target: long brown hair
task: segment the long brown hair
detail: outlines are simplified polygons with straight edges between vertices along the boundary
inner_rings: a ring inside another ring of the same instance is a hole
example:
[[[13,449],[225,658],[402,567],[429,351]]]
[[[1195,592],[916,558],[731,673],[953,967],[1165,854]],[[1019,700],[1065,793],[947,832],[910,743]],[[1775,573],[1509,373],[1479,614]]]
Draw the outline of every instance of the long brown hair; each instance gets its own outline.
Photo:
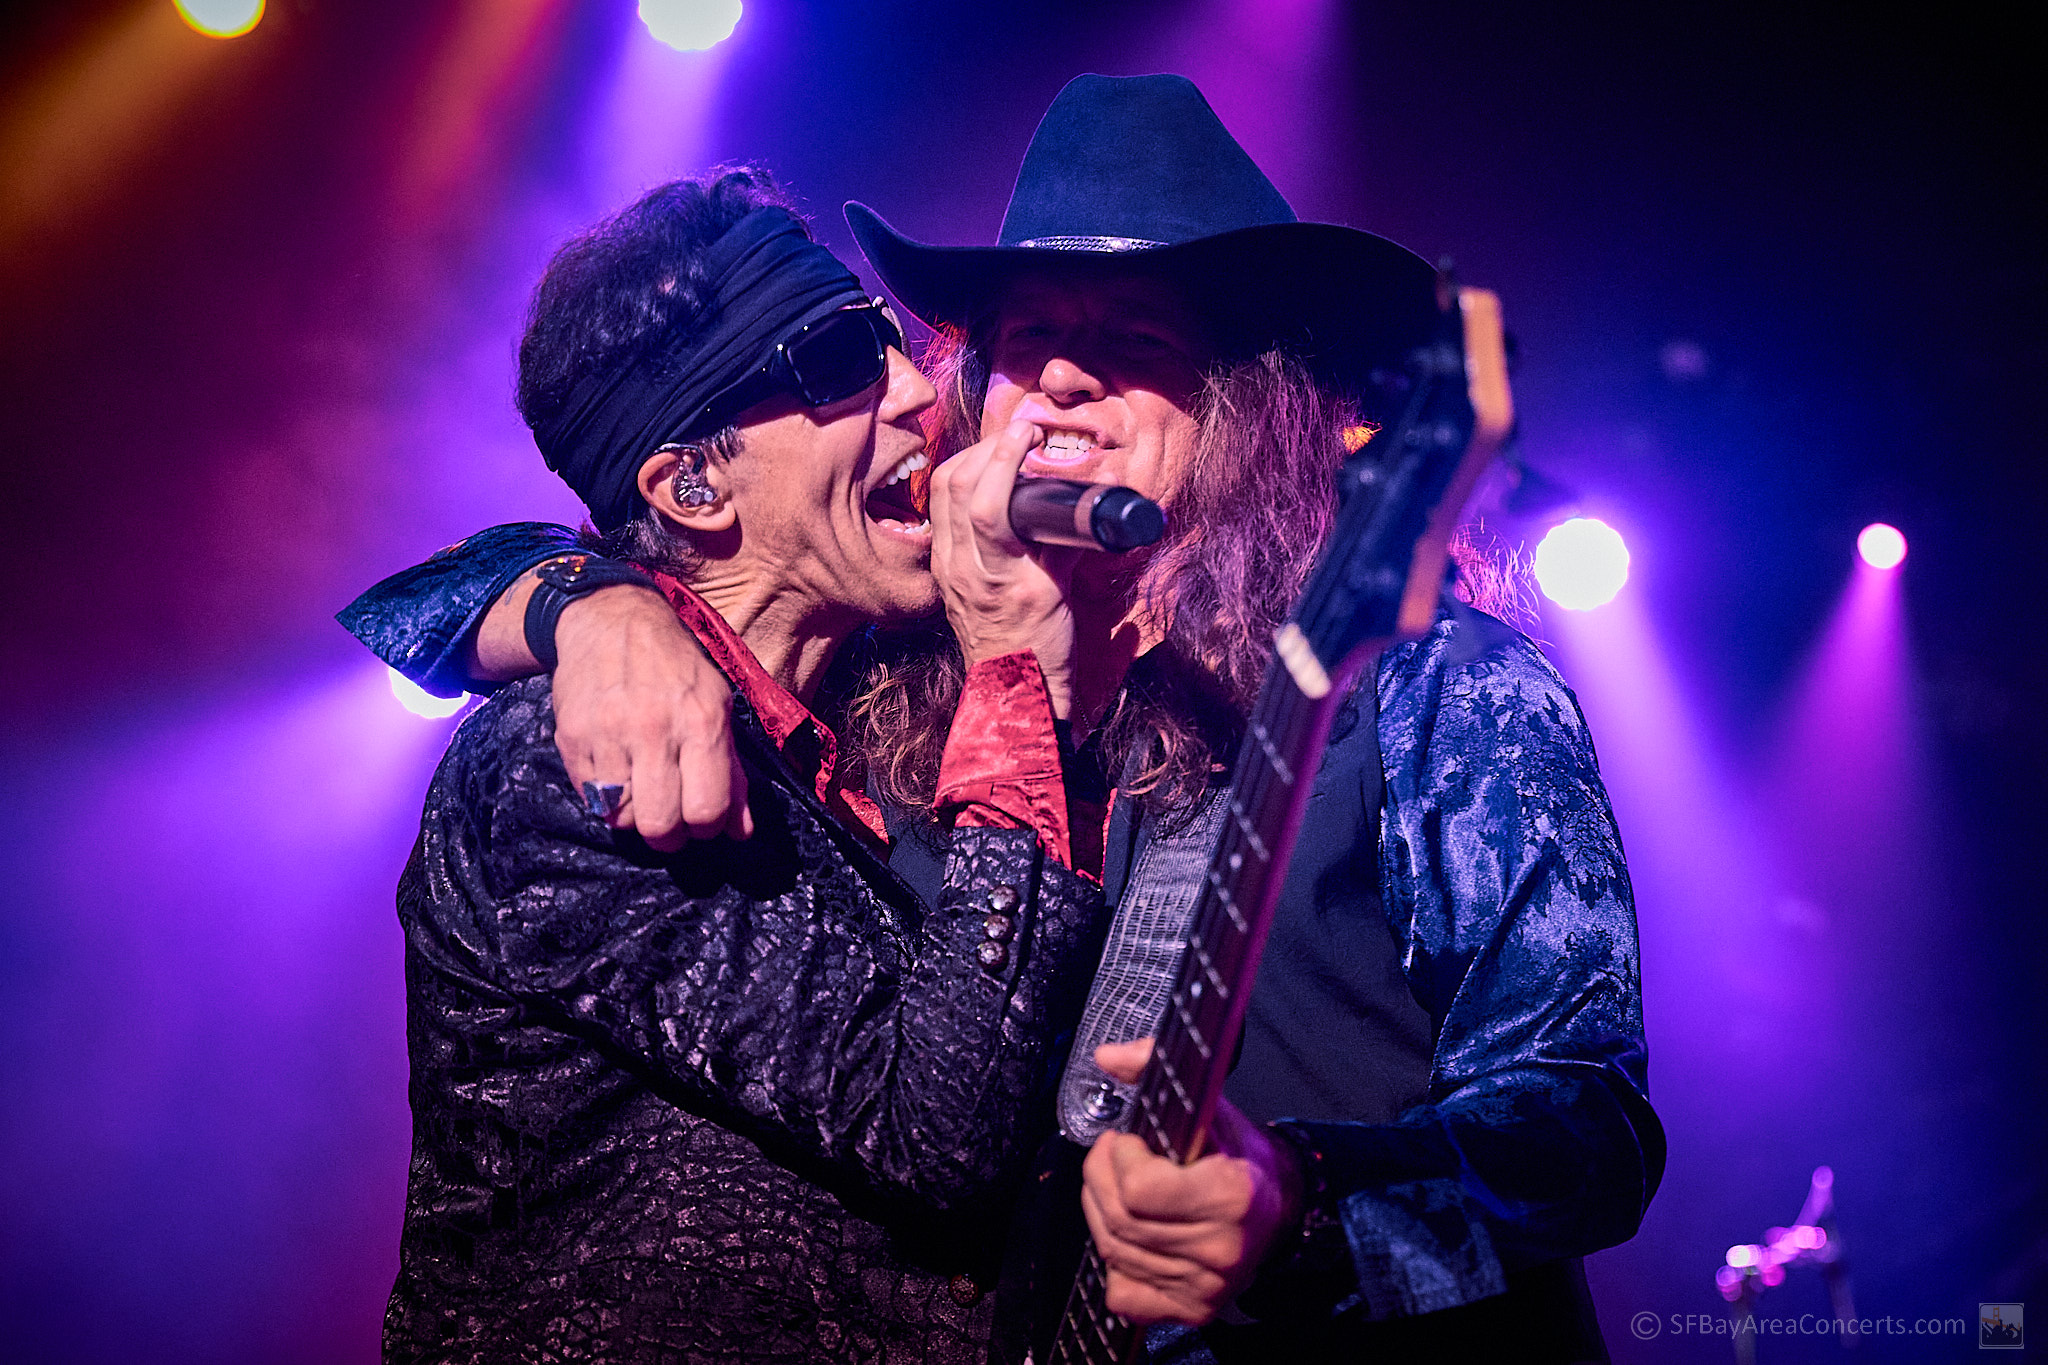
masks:
[[[1164,640],[1128,678],[1101,723],[1100,751],[1109,776],[1128,794],[1169,813],[1189,810],[1235,745],[1237,725],[1256,699],[1274,633],[1302,588],[1334,515],[1334,472],[1345,453],[1342,433],[1356,421],[1354,410],[1318,385],[1300,362],[1277,350],[1213,369],[1191,405],[1199,430],[1192,457],[1164,495],[1170,530],[1160,544],[1131,563],[1129,601],[1164,630]],[[868,675],[848,708],[851,733],[884,797],[907,808],[929,808],[965,670],[957,647],[941,625],[880,640]],[[920,361],[941,395],[927,416],[928,445],[946,455],[978,440],[989,372],[976,347],[961,333],[944,333],[926,348]]]

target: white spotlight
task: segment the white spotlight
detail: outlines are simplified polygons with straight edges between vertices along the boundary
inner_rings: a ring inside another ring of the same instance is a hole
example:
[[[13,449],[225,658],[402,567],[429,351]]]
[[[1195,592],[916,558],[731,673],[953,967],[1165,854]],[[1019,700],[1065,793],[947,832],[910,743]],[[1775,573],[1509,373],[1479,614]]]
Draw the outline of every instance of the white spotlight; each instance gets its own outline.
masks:
[[[198,32],[210,37],[227,38],[237,37],[252,30],[263,17],[265,0],[174,0],[175,7],[188,25]]]
[[[731,36],[742,14],[742,0],[639,0],[639,15],[653,38],[680,51],[705,51]]]
[[[429,693],[394,669],[387,669],[390,689],[395,697],[405,709],[416,715],[432,719],[444,718],[455,714],[465,708],[472,699],[468,693],[453,699],[439,697]]]
[[[1538,545],[1534,558],[1534,571],[1545,596],[1561,607],[1573,610],[1589,610],[1611,602],[1629,578],[1630,554],[1620,534],[1601,520],[1575,517],[1553,528]]]
[[[1858,552],[1863,561],[1875,569],[1888,570],[1898,567],[1906,557],[1907,545],[1904,535],[1894,527],[1885,523],[1873,523],[1862,530],[1857,541]]]

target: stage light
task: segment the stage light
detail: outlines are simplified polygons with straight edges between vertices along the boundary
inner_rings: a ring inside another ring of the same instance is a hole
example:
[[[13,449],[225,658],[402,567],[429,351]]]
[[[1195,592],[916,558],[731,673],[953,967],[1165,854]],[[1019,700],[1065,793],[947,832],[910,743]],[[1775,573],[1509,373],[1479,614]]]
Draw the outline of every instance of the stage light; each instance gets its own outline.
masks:
[[[188,25],[199,33],[216,38],[234,38],[251,31],[263,17],[266,0],[174,0],[175,7]]]
[[[1857,539],[1857,550],[1862,560],[1873,568],[1881,570],[1890,570],[1902,563],[1907,551],[1906,540],[1902,533],[1894,527],[1884,523],[1873,523],[1862,530]]]
[[[742,14],[742,0],[640,0],[638,12],[651,35],[664,44],[681,51],[705,51],[731,35]]]
[[[452,699],[433,696],[394,669],[388,669],[389,686],[394,697],[409,711],[424,718],[437,719],[452,716],[466,707],[472,698],[468,694]]]
[[[1546,598],[1569,610],[1589,610],[1611,602],[1627,581],[1631,560],[1621,535],[1601,520],[1575,517],[1553,528],[1540,542],[1534,556],[1534,571]]]

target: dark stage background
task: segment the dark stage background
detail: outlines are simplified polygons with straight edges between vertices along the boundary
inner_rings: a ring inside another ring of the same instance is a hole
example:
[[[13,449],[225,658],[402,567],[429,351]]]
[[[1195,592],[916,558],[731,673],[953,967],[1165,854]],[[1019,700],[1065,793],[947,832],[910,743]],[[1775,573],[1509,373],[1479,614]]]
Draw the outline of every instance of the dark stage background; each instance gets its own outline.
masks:
[[[1304,216],[1377,229],[1501,291],[1518,334],[1526,455],[1631,537],[1636,576],[1609,613],[1536,625],[1588,705],[1637,869],[1653,1067],[1672,1163],[1640,1236],[1590,1263],[1617,1360],[1725,1362],[1729,1343],[1671,1315],[1719,1313],[1711,1276],[1726,1249],[1792,1219],[1816,1164],[1832,1165],[1863,1315],[1974,1320],[1980,1301],[2029,1301],[2048,1325],[2040,835],[2043,294],[2038,42],[1954,5],[1878,21],[1860,7],[1268,3],[941,4],[757,0],[725,46],[690,58],[653,46],[625,0],[276,0],[253,35],[216,44],[181,29],[166,0],[43,1],[0,21],[0,516],[5,516],[0,745],[0,1358],[34,1362],[370,1360],[394,1261],[408,1138],[399,941],[390,895],[447,722],[415,719],[329,615],[365,584],[490,521],[574,512],[510,409],[511,350],[526,292],[561,236],[650,183],[724,159],[761,159],[804,196],[826,241],[851,253],[838,205],[856,195],[927,241],[992,241],[1022,146],[1051,95],[1080,71],[1189,73]],[[1873,518],[1904,528],[1912,557],[1877,589],[1851,573],[1851,540]],[[1969,1338],[1874,1336],[1856,1352],[1869,1362],[1975,1358]],[[1764,1298],[1766,1316],[1825,1312],[1820,1284],[1806,1271]],[[1835,1359],[1827,1337],[1765,1339],[1765,1363]],[[1509,545],[1544,528],[1495,516]]]

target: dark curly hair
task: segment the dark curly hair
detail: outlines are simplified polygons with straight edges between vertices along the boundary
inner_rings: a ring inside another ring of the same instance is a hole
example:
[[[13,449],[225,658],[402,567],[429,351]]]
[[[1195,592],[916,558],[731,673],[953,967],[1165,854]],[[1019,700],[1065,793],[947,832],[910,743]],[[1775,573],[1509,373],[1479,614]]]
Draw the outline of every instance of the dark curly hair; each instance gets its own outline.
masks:
[[[651,361],[660,379],[676,377],[662,372],[665,357],[687,355],[690,344],[712,322],[716,286],[703,267],[710,248],[748,214],[764,207],[796,208],[767,171],[751,166],[724,166],[701,178],[676,180],[653,189],[629,207],[566,243],[554,256],[533,296],[518,354],[517,407],[529,426],[537,429],[557,415],[574,386],[587,375]],[[585,541],[602,554],[673,572],[688,572],[690,547],[645,507],[622,527],[602,537],[586,526]],[[740,448],[739,432],[730,426],[694,443],[713,460],[729,460]]]

